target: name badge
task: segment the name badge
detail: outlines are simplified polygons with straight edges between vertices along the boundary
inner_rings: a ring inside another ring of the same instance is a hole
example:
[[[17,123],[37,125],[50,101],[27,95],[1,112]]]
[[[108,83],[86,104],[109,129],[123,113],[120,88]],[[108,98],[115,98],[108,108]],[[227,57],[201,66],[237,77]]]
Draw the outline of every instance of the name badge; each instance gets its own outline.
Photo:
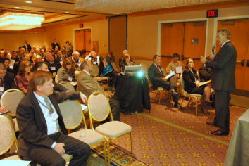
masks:
[[[4,91],[4,87],[0,87],[0,92],[3,92]]]
[[[74,79],[72,77],[68,77],[68,80],[71,81]]]
[[[53,71],[55,71],[57,69],[54,67],[49,68]]]

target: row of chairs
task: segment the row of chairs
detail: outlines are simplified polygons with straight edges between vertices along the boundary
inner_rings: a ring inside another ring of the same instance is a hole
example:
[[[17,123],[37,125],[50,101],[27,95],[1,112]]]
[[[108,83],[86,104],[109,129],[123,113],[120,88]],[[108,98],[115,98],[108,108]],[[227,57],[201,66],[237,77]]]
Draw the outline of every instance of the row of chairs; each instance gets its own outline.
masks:
[[[111,110],[108,100],[105,95],[99,92],[95,92],[89,96],[87,105],[88,107],[87,111],[82,111],[81,104],[77,101],[66,101],[59,104],[65,125],[66,127],[71,133],[69,135],[84,142],[88,144],[93,148],[100,145],[104,145],[105,159],[107,165],[110,165],[110,144],[112,140],[118,138],[123,135],[130,134],[130,139],[131,151],[132,153],[132,140],[131,133],[132,129],[131,126],[119,121],[113,121]],[[1,115],[0,120],[1,127],[0,129],[1,133],[7,133],[4,135],[1,134],[0,141],[1,146],[0,151],[0,155],[5,153],[9,150],[11,146],[17,142],[15,137],[13,137],[14,133],[18,130],[17,126],[15,130],[14,127],[17,123],[13,123],[12,119],[8,118],[5,116]],[[1,105],[8,109],[12,117],[15,117],[16,108],[21,99],[24,95],[21,90],[15,89],[10,89],[4,93],[1,99]],[[101,122],[105,121],[109,116],[112,121],[103,123],[95,128],[94,121]],[[88,129],[86,123],[85,114],[88,114],[90,123],[90,129]],[[74,132],[71,132],[74,129],[78,128],[83,122],[84,128]],[[6,135],[7,135],[9,139],[6,139]]]
[[[202,95],[198,94],[190,94],[186,91],[185,90],[184,86],[184,82],[181,76],[178,81],[179,81],[177,86],[177,90],[181,98],[186,98],[188,101],[187,105],[188,107],[192,105],[195,109],[195,113],[197,117],[198,115],[198,108],[201,103]],[[155,98],[157,99],[159,104],[160,104],[163,96],[166,96],[167,99],[173,107],[173,104],[172,97],[169,91],[164,90],[162,87],[158,87],[155,89],[151,90],[151,92],[155,94]],[[151,88],[151,85],[150,86]]]

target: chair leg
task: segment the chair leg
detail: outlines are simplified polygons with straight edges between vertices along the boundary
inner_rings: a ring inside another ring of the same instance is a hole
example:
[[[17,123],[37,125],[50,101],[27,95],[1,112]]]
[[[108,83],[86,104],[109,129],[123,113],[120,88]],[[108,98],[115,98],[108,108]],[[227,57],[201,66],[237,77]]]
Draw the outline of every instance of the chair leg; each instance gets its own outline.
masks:
[[[104,155],[105,161],[105,165],[108,166],[108,157],[107,150],[108,152],[107,145],[107,141],[104,141]]]
[[[196,99],[195,103],[196,115],[197,117],[198,115],[198,101]]]
[[[156,92],[158,93],[158,102],[160,105],[161,101],[161,92],[160,91]]]
[[[132,136],[130,131],[130,144],[131,148],[130,146],[131,152],[132,153],[133,152],[132,143]]]
[[[111,159],[110,152],[110,139],[107,139],[106,144],[106,149],[107,157],[107,161],[106,162],[107,166],[111,166],[110,157]]]

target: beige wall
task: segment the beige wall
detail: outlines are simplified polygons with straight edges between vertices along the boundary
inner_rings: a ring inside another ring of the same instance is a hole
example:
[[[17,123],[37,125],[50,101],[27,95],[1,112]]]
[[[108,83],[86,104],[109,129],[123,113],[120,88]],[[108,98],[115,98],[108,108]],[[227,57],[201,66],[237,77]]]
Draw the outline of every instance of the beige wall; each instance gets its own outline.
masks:
[[[45,44],[45,39],[44,32],[8,32],[0,32],[0,48],[3,48],[9,50],[17,50],[19,46],[20,46],[24,45],[24,41],[27,40],[30,44],[31,42],[32,46],[38,47],[46,45]]]
[[[43,46],[50,47],[51,42],[55,37],[61,44],[68,40],[74,43],[74,30],[80,28],[80,23],[84,23],[84,28],[91,28],[92,32],[92,41],[99,41],[99,53],[106,53],[108,50],[108,21],[105,19],[88,22],[84,22],[72,23],[61,24],[46,26],[44,31],[36,32],[38,33],[30,32],[0,32],[0,48],[3,48],[11,50],[15,50],[26,40],[32,44],[32,46]],[[206,16],[206,10],[202,9],[204,10],[192,11],[166,13],[143,15],[128,15],[128,30],[127,34],[128,38],[128,49],[131,55],[137,57],[142,57],[147,59],[151,58],[154,54],[158,53],[158,23],[161,21],[166,21],[173,20],[182,21],[192,19],[204,19]],[[232,17],[243,16],[249,16],[249,6],[240,6],[242,7],[227,8],[223,8],[219,9],[219,17],[227,17],[234,16]],[[206,52],[206,56],[210,52],[214,39],[214,33],[217,29],[216,27],[217,19],[209,19],[207,25],[207,35]]]
[[[177,21],[181,21],[193,19],[206,19],[206,10],[197,10],[199,11],[194,11],[178,12],[161,14],[145,15],[132,15],[128,17],[128,49],[131,55],[136,57],[151,58],[154,54],[159,53],[158,46],[158,23],[161,21],[168,21],[172,20]],[[219,17],[227,17],[234,16],[232,17],[241,16],[245,16],[245,15],[249,16],[249,6],[241,6],[243,7],[227,8],[223,8],[219,9]],[[207,55],[210,51],[212,47],[213,43],[214,32],[216,32],[216,27],[217,19],[208,19],[207,29],[207,33],[206,54]]]
[[[74,32],[76,29],[80,29],[80,23],[75,23],[71,24],[69,23],[67,24],[51,26],[46,27],[46,42],[49,47],[49,43],[50,43],[55,39],[61,43],[65,43],[65,41],[69,40],[70,42],[74,44]],[[84,22],[86,23],[80,22],[84,24],[84,28],[90,28],[91,30],[91,40],[94,41],[99,41],[99,52],[102,53],[107,53],[108,49],[108,21],[104,19],[103,20],[99,20],[88,22]]]
[[[48,49],[50,46],[50,44],[55,38],[59,43],[64,44],[67,40],[73,43],[74,39],[74,31],[75,29],[79,29],[80,25],[80,21],[77,23],[58,24],[54,25],[46,26],[43,31],[33,32],[20,32],[0,32],[0,48],[2,48],[10,50],[15,50],[24,43],[24,40],[26,40],[33,46],[39,47],[46,46]],[[108,21],[104,19],[102,20],[98,20],[84,23],[82,22],[84,24],[84,28],[91,28],[92,32],[92,41],[99,41],[99,49],[100,53],[107,53],[108,49]]]

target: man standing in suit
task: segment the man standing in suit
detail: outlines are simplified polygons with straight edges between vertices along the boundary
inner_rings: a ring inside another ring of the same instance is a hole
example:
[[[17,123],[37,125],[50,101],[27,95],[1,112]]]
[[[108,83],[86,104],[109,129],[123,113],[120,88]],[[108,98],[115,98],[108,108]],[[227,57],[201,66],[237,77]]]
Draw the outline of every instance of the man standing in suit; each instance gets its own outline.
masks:
[[[212,55],[211,60],[207,61],[204,59],[203,60],[204,63],[206,61],[206,65],[207,67],[211,67],[213,69],[212,82],[213,89],[215,90],[215,107],[216,113],[215,118],[213,124],[219,127],[219,129],[215,131],[211,132],[211,134],[220,136],[227,135],[229,134],[230,126],[230,109],[229,111],[230,96],[231,92],[235,89],[235,70],[236,64],[237,52],[230,40],[230,32],[225,29],[221,29],[223,30],[219,30],[217,35],[217,39],[221,46],[220,50],[213,56]]]
[[[72,155],[73,157],[70,162],[70,166],[86,166],[87,159],[90,154],[90,147],[85,143],[71,137],[67,136],[67,133],[60,110],[56,101],[50,96],[53,92],[53,88],[54,86],[51,73],[44,71],[35,71],[33,75],[29,85],[30,91],[21,101],[17,109],[16,116],[18,124],[20,130],[20,134],[18,139],[19,147],[19,155],[21,159],[27,160],[31,160],[36,163],[31,163],[31,165],[38,163],[42,165],[57,166],[65,166],[65,160],[60,156],[66,153]]]

